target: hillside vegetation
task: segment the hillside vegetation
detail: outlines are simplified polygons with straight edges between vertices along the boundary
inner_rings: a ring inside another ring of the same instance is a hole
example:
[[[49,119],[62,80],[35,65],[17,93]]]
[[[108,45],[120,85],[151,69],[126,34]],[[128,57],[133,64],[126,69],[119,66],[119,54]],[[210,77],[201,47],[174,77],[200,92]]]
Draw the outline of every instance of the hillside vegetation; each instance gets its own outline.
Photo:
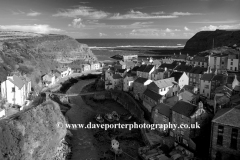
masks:
[[[74,60],[81,59],[85,61],[93,60],[97,60],[96,56],[93,54],[86,44],[80,44],[74,39],[68,36],[62,35],[57,35],[51,34],[49,35],[32,33],[20,32],[0,32],[0,81],[4,81],[9,73],[15,71],[27,74],[31,77],[33,84],[38,84],[41,75],[59,67],[62,63],[66,62],[70,62]]]
[[[203,31],[196,33],[193,37],[188,40],[184,48],[184,50],[200,51],[204,51],[210,49],[214,47],[232,46],[235,44],[238,46],[240,46],[240,30],[218,30],[214,31]]]

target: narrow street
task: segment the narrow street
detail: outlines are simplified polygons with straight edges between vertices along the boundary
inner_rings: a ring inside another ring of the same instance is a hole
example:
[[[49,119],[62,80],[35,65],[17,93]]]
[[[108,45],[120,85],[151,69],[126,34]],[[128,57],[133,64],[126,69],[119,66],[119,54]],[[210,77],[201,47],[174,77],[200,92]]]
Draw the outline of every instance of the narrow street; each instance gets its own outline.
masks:
[[[71,131],[73,135],[72,144],[72,160],[98,160],[99,158],[97,151],[93,144],[93,140],[94,138],[91,132],[91,130],[87,129],[78,129],[76,130],[71,130]],[[71,103],[72,108],[68,111],[66,115],[69,119],[69,123],[76,124],[86,124],[87,121],[88,123],[89,118],[96,114],[94,110],[93,110],[87,105],[85,103],[82,99],[80,95],[75,97],[71,97],[69,98]],[[94,78],[93,80],[81,80],[70,88],[67,92],[67,94],[76,93],[80,93],[83,87],[89,84],[90,83],[94,82]]]

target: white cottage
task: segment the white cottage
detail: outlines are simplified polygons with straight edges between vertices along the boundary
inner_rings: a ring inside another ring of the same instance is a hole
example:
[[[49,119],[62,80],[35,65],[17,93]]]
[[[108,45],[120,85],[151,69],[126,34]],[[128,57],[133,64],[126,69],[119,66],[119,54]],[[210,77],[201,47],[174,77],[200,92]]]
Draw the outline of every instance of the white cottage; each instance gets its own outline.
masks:
[[[25,104],[28,96],[31,91],[31,81],[15,75],[11,76],[8,76],[6,81],[5,81],[1,83],[1,90],[2,98],[6,100],[8,103],[20,105],[21,106]]]

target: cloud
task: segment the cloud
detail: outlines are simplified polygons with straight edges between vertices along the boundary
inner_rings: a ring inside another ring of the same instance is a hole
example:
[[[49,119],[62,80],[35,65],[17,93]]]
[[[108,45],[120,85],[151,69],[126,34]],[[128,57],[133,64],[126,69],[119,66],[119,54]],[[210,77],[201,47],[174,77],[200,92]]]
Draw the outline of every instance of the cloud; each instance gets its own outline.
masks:
[[[120,15],[122,14],[118,13],[114,14],[111,18],[110,16],[110,19],[161,19],[172,18],[176,18],[179,16],[171,15],[157,15],[149,14],[138,11],[131,10],[131,11],[128,12],[128,13]]]
[[[32,32],[45,34],[55,32],[59,32],[63,31],[63,30],[55,28],[50,27],[49,25],[43,24],[36,24],[34,25],[0,25],[0,30],[6,30],[15,31]]]
[[[75,28],[82,28],[86,26],[82,23],[82,19],[81,18],[77,18],[73,20],[71,24],[67,25],[70,26],[71,26]]]
[[[185,31],[189,31],[190,29],[185,26],[184,29]]]
[[[103,33],[100,32],[99,35],[101,37],[107,36],[107,34]]]
[[[162,11],[161,11],[159,12],[153,12],[151,13],[157,15],[164,14],[166,13]]]
[[[176,29],[171,29],[167,28],[164,30],[160,30],[164,32],[170,32],[168,33],[173,32],[177,32],[182,30]]]
[[[201,23],[206,24],[222,24],[235,23],[239,21],[237,20],[228,20],[224,21],[200,21],[188,22],[191,23],[196,23],[203,24]]]
[[[224,30],[239,29],[240,31],[240,24],[237,24],[233,25],[222,25],[216,26],[212,25],[201,27],[200,30],[213,30],[220,29]]]
[[[158,29],[133,29],[129,34],[132,36],[159,36],[160,32]]]
[[[82,6],[77,7],[79,8],[72,9],[68,9],[60,11],[56,14],[55,14],[52,16],[59,17],[74,17],[72,18],[84,17],[92,19],[101,19],[107,17],[109,13],[107,13],[103,11],[99,11],[90,7]]]
[[[197,15],[205,15],[201,13],[196,13],[182,12],[173,12],[172,15],[177,16],[184,16]]]
[[[20,15],[33,16],[31,17],[37,16],[42,14],[39,12],[35,12],[37,11],[30,10],[30,12],[24,12],[20,10],[16,11],[12,11],[12,14],[15,15]]]
[[[36,16],[41,15],[41,13],[31,10],[31,12],[25,14],[28,16]]]
[[[24,14],[26,13],[20,10],[16,11],[11,11],[13,15],[17,15]]]

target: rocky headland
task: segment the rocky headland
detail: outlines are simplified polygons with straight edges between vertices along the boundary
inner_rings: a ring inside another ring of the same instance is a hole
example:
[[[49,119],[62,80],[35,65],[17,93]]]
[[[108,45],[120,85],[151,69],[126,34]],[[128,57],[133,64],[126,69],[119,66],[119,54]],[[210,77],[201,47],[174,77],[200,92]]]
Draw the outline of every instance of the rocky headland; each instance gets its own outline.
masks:
[[[197,33],[191,38],[188,40],[183,50],[186,51],[203,51],[218,47],[228,46],[232,46],[236,44],[238,46],[240,46],[240,30],[217,30],[215,31],[201,31]]]

